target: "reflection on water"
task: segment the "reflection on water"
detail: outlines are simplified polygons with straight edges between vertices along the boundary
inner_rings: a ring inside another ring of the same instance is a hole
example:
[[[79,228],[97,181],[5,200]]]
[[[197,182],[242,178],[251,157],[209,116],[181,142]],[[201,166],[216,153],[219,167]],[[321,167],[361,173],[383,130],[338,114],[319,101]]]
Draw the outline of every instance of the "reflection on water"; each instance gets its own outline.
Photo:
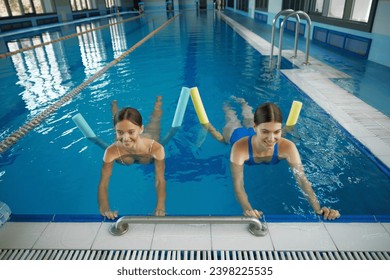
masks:
[[[42,111],[42,107],[55,100],[66,93],[69,88],[63,85],[63,80],[70,80],[70,74],[68,70],[64,48],[61,42],[54,45],[52,44],[14,55],[11,58],[19,81],[16,83],[24,89],[20,94],[24,102],[32,117]],[[26,38],[13,41],[7,43],[9,50],[14,51],[46,42],[59,38],[60,34],[57,32],[52,33],[44,33],[39,36],[35,36],[31,38]]]
[[[104,40],[102,40],[102,35],[100,30],[95,30],[95,31],[82,34],[78,36],[79,43],[81,56],[83,64],[85,68],[84,70],[87,77],[91,76],[96,73],[97,69],[98,69],[104,66],[103,63],[107,59],[106,50],[104,44]],[[88,30],[93,30],[100,26],[100,24],[96,22],[92,22],[76,26],[77,33],[84,32]]]
[[[124,25],[117,24],[113,24],[117,22],[118,22],[118,18],[111,18],[109,19],[110,27],[110,33],[112,45],[112,48],[114,53],[114,57],[116,58],[120,56],[124,51],[128,49],[128,48],[125,31],[124,29]]]
[[[57,40],[56,42],[12,55],[10,59],[15,70],[15,74],[17,78],[15,85],[21,90],[18,94],[21,98],[28,115],[25,116],[25,121],[27,121],[41,112],[54,102],[69,92],[73,87],[78,86],[71,81],[80,80],[80,67],[74,61],[74,56],[81,60],[82,70],[87,78],[93,75],[99,70],[106,65],[108,58],[107,53],[113,51],[113,56],[118,58],[128,47],[124,26],[123,24],[115,24],[124,19],[114,17],[108,19],[109,23],[109,28],[97,29],[103,26],[100,21],[96,21],[85,23],[75,26],[71,35],[82,32],[83,34],[77,36],[79,54],[75,48],[69,49],[69,47],[65,48],[68,39],[58,41],[62,36],[70,34],[67,26],[63,31],[56,31],[46,32],[39,35],[10,40],[6,44],[9,52],[19,51],[24,49],[29,48]],[[106,86],[110,80],[104,75],[100,84],[96,84],[91,87],[96,90]],[[106,45],[106,41],[102,35],[103,30],[108,30],[110,38],[111,45]],[[6,127],[3,132],[9,131]],[[99,99],[102,97],[96,96],[94,97]],[[111,50],[106,50],[108,46]],[[78,66],[76,70],[74,65]]]

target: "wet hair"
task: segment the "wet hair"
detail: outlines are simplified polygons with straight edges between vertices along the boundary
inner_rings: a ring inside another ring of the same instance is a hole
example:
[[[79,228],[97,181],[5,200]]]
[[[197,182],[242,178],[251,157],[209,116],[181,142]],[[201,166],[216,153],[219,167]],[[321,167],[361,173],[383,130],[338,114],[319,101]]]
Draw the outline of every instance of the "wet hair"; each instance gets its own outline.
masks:
[[[114,127],[118,122],[124,121],[122,120],[127,120],[136,125],[140,127],[142,127],[142,117],[138,110],[135,109],[130,107],[125,107],[117,112],[114,117],[113,119],[114,123]]]
[[[279,107],[272,103],[268,102],[260,105],[256,110],[254,114],[254,121],[255,125],[258,125],[262,123],[271,122],[278,122],[282,123],[283,122],[283,118],[282,113]]]

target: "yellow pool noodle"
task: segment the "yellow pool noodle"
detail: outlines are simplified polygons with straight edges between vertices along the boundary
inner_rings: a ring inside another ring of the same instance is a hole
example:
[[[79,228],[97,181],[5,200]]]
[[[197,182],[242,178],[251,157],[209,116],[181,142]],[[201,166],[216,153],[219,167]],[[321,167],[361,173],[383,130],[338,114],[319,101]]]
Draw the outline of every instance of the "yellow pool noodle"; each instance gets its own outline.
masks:
[[[302,102],[297,101],[293,101],[288,118],[286,124],[286,126],[294,126],[297,122],[302,106]]]
[[[197,114],[199,120],[201,124],[205,124],[209,123],[209,121],[205,110],[203,104],[197,87],[193,87],[190,92],[191,98]]]

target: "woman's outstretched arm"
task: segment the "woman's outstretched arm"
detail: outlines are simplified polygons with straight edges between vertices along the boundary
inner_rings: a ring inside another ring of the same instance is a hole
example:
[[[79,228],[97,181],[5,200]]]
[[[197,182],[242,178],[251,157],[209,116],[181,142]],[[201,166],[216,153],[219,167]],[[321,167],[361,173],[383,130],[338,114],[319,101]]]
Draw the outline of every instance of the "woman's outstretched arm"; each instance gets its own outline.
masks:
[[[166,191],[165,168],[165,153],[164,149],[162,145],[158,143],[156,143],[154,148],[153,151],[155,159],[154,161],[155,167],[155,183],[157,198],[157,202],[155,211],[155,215],[158,216],[165,216],[165,211]]]
[[[311,184],[307,178],[305,174],[303,166],[301,162],[300,156],[295,144],[288,140],[284,140],[284,144],[287,145],[287,153],[288,155],[287,160],[297,182],[299,186],[304,193],[309,203],[317,215],[322,215],[325,219],[332,220],[340,217],[339,211],[326,207],[321,207],[318,199],[313,189]]]
[[[237,199],[241,206],[244,215],[259,218],[261,218],[262,212],[252,208],[245,190],[244,183],[244,164],[246,157],[245,153],[242,151],[247,150],[244,145],[246,141],[237,141],[232,147],[230,157],[230,167],[232,176],[233,184],[235,195]]]
[[[114,161],[110,162],[104,162],[103,160],[103,164],[101,172],[101,176],[98,188],[98,198],[99,210],[101,214],[109,219],[114,219],[118,216],[118,212],[116,211],[111,211],[109,204],[108,191],[109,181],[112,173],[112,169],[114,164]]]

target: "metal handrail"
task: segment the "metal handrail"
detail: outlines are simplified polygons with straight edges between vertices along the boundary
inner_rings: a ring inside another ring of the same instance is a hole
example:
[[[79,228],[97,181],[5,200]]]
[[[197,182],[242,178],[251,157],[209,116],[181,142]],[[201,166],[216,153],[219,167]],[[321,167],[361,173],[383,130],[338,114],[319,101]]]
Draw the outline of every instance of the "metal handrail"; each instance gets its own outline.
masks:
[[[258,219],[253,217],[237,216],[164,216],[160,217],[156,216],[123,216],[110,226],[109,231],[112,235],[119,236],[125,234],[129,229],[129,224],[238,224],[249,223],[248,229],[250,233],[256,236],[264,236],[268,233],[268,229],[265,224],[262,224]]]
[[[271,49],[269,65],[270,69],[272,66],[273,55],[274,47],[274,42],[275,32],[276,24],[277,20],[280,16],[289,14],[295,11],[291,9],[287,9],[281,11],[277,14],[275,16],[272,23],[271,43]]]
[[[280,26],[279,48],[279,52],[277,66],[279,70],[281,64],[282,48],[282,40],[284,29],[284,25],[288,18],[292,16],[294,16],[301,15],[305,17],[308,23],[308,31],[306,41],[306,52],[305,63],[303,64],[309,64],[309,47],[310,43],[311,25],[311,20],[307,13],[306,13],[302,11],[297,11],[289,14],[284,18]],[[297,49],[297,37],[298,39],[297,32],[298,29],[297,26],[298,25],[299,28],[299,22],[298,22],[296,26],[296,30],[295,43]],[[296,54],[296,49],[295,51],[295,56]]]

